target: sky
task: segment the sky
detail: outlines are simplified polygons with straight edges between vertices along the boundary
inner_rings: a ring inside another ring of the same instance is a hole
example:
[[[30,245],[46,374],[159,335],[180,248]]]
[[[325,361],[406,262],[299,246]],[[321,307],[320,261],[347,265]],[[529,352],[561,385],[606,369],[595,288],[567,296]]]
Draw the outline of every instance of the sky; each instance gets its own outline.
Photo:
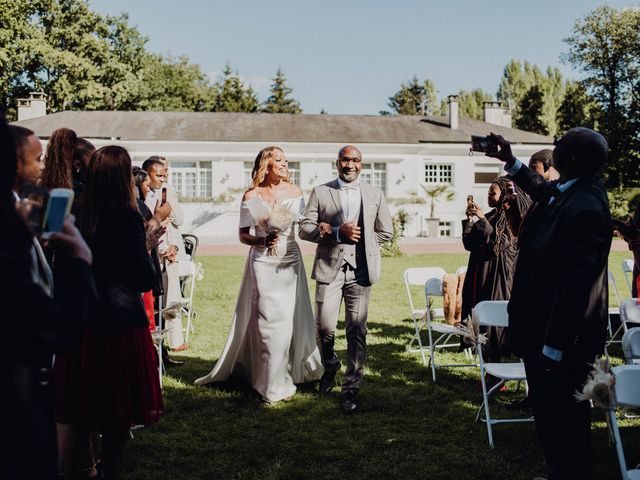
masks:
[[[270,83],[278,67],[282,68],[295,97],[300,101],[304,113],[319,113],[322,109],[331,114],[375,114],[388,109],[387,99],[415,75],[420,79],[430,78],[435,84],[441,97],[477,87],[495,95],[505,65],[512,59],[526,60],[541,67],[558,66],[566,77],[579,79],[581,74],[562,62],[561,55],[569,50],[563,40],[569,35],[576,21],[600,5],[607,4],[617,8],[639,5],[638,1],[550,0],[255,0],[88,0],[93,9],[104,14],[128,13],[132,24],[149,39],[148,49],[157,53],[187,56],[215,80],[228,61],[245,81],[253,86],[262,101],[267,97]]]

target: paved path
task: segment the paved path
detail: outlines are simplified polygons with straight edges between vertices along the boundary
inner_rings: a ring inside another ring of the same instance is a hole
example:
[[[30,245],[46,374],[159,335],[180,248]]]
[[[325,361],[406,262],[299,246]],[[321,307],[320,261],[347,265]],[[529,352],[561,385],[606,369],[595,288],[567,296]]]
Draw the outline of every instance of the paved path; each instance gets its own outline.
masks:
[[[402,252],[407,255],[422,254],[457,253],[464,253],[465,251],[460,238],[447,238],[433,239],[417,237],[410,238],[401,238],[399,243]],[[225,237],[223,238],[215,238],[201,239],[201,243],[198,249],[198,254],[205,256],[231,256],[238,255],[243,256],[248,254],[249,247],[240,243],[236,237]],[[303,241],[299,241],[303,255],[312,255],[315,251],[315,245],[309,242]],[[620,240],[614,239],[612,246],[612,251],[628,251],[626,244]]]

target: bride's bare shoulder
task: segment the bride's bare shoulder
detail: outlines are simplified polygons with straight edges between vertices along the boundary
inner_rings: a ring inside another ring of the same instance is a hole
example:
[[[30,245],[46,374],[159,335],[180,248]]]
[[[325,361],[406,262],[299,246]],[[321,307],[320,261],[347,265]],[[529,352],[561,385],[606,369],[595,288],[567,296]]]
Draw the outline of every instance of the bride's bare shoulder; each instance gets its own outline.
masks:
[[[259,194],[258,189],[259,188],[252,188],[254,189],[247,190],[243,195],[242,200],[245,201],[249,200],[253,198],[257,198]]]

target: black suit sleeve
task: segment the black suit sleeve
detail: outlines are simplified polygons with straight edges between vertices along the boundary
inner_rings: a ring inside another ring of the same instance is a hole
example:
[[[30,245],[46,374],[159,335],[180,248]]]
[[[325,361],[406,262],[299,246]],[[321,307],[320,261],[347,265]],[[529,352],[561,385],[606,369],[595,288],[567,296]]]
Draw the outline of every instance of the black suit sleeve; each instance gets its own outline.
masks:
[[[566,352],[574,345],[580,332],[591,327],[583,324],[586,318],[594,316],[590,310],[595,298],[602,293],[606,280],[606,260],[611,233],[608,221],[603,213],[597,210],[584,210],[572,215],[568,215],[557,235],[558,241],[555,254],[557,261],[557,277],[550,316],[547,326],[544,343],[550,347]]]
[[[55,281],[54,298],[50,298],[31,278],[31,262],[28,253],[14,245],[7,243],[0,245],[0,263],[2,270],[0,277],[0,302],[3,306],[4,325],[9,330],[5,332],[14,344],[29,351],[52,351],[67,343],[69,335],[76,335],[89,310],[90,304],[95,295],[95,285],[89,265],[81,260],[68,258],[64,259],[64,268],[57,269]]]
[[[536,202],[543,201],[548,201],[549,198],[555,190],[556,182],[550,182],[546,181],[534,171],[523,164],[516,174],[511,177],[514,183],[530,196],[532,200]]]

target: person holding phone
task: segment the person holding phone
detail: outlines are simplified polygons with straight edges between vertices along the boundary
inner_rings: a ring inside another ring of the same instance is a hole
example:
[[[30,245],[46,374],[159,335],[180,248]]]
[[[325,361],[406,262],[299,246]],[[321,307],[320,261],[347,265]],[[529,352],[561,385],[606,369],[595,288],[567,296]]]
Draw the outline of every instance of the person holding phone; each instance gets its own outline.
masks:
[[[485,215],[480,206],[469,197],[465,214],[467,218],[462,221],[463,229],[463,245],[470,254],[462,292],[462,308],[461,313],[462,323],[466,322],[473,308],[478,302],[486,300],[509,300],[517,250],[517,231],[511,218],[521,218],[528,208],[531,202],[528,196],[514,185],[508,177],[500,177],[489,186],[487,202],[492,209]],[[493,327],[486,333],[489,339],[483,348],[488,361],[499,362],[502,355],[509,354],[508,338],[505,329]]]
[[[0,263],[2,267],[0,278],[0,300],[3,306],[4,332],[12,341],[4,345],[0,373],[3,380],[3,388],[0,397],[0,423],[11,436],[0,451],[0,478],[20,478],[29,479],[56,478],[57,472],[55,426],[53,412],[50,371],[53,353],[81,331],[94,295],[94,281],[91,273],[92,253],[75,226],[73,217],[66,216],[60,232],[51,235],[49,242],[67,254],[65,268],[52,275],[37,241],[16,207],[16,192],[21,192],[26,182],[36,182],[40,172],[40,142],[31,130],[6,126],[3,114],[0,123],[0,219],[6,231],[0,237]]]

